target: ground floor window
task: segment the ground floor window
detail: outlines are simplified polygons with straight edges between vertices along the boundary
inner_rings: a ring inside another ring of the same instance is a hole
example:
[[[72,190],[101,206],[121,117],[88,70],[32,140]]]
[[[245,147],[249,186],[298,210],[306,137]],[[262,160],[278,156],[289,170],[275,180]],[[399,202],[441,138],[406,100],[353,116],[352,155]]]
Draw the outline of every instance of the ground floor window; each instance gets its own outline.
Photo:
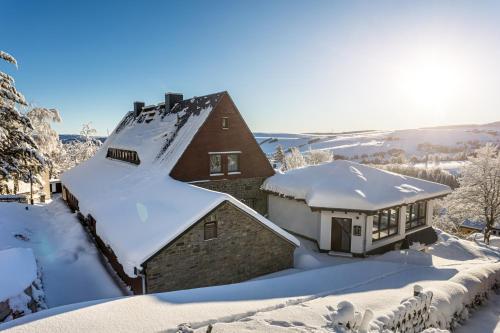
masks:
[[[372,240],[377,241],[384,238],[398,234],[399,228],[399,216],[400,208],[393,208],[395,209],[382,210],[377,213],[373,218]]]
[[[427,211],[426,206],[426,202],[417,202],[419,203],[414,203],[407,206],[406,215],[406,230],[412,229],[426,224],[426,217]]]

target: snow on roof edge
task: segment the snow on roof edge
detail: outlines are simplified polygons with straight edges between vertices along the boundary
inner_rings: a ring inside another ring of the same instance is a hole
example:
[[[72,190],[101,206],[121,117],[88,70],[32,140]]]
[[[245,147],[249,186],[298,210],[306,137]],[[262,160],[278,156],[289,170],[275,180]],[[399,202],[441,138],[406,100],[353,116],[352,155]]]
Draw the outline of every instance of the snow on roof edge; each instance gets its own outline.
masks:
[[[449,186],[442,184],[414,177],[399,174],[367,165],[345,160],[338,160],[330,162],[294,169],[284,173],[278,173],[266,179],[261,187],[262,190],[275,195],[287,198],[304,201],[310,208],[371,212],[418,201],[441,197],[447,195],[452,191]],[[365,189],[361,190],[356,186],[371,187],[366,185],[370,181],[382,179],[384,175],[393,176],[392,180],[401,178],[403,183],[398,182],[383,184],[387,188],[379,193],[394,191],[395,186],[401,193],[396,199],[392,193],[393,198],[386,198],[382,195],[375,195],[375,199],[364,196]],[[368,181],[363,173],[367,171],[373,173]],[[358,180],[354,175],[364,180],[365,184],[354,183]],[[429,187],[424,190],[416,187],[415,183],[420,186],[425,185]],[[350,187],[346,189],[346,179]],[[346,173],[347,167],[351,173]],[[364,169],[361,173],[358,169]],[[323,204],[318,204],[319,200]]]

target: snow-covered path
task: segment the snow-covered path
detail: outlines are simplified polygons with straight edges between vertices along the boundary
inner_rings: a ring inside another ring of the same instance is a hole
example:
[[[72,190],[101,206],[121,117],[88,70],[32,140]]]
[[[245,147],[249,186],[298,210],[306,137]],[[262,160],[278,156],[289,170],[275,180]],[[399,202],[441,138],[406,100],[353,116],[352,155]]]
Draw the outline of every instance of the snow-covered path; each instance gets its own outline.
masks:
[[[123,296],[123,292],[102,263],[98,252],[82,227],[61,199],[57,198],[49,204],[45,205],[29,206],[29,210],[25,209],[26,205],[11,203],[0,203],[0,250],[12,247],[29,247],[33,249],[35,256],[42,271],[42,276],[47,305],[51,307],[86,301]],[[16,239],[16,234],[26,236],[29,240]]]

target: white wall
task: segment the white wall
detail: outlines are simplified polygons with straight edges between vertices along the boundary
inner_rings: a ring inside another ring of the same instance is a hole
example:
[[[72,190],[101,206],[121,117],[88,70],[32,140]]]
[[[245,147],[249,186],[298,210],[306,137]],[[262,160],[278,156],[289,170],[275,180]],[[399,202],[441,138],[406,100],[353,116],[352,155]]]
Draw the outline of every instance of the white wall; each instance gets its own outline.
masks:
[[[352,220],[351,235],[351,252],[360,254],[363,253],[364,246],[365,224],[366,215],[358,213],[350,212],[343,212],[321,211],[321,218],[320,239],[319,243],[320,249],[325,250],[331,250],[331,226],[333,217],[344,218],[349,218]],[[354,236],[353,229],[354,231],[354,226],[361,226],[361,236]]]
[[[399,227],[399,232],[395,235],[372,243],[373,216],[369,216],[360,213],[339,211],[335,212],[329,211],[313,212],[304,202],[280,197],[273,195],[268,195],[269,212],[269,219],[279,226],[285,229],[316,240],[322,250],[331,250],[331,225],[333,217],[352,219],[351,240],[351,252],[357,254],[362,254],[397,241],[403,240],[407,234],[405,229],[406,217],[406,205],[400,206]],[[412,230],[409,233],[415,232],[431,224],[432,220],[433,200],[427,202],[427,213],[426,225]],[[354,226],[361,226],[361,236],[354,236]]]
[[[280,197],[270,194],[268,197],[268,202],[269,220],[281,227],[285,229],[296,233],[319,241],[320,237],[320,212],[314,212],[307,206],[305,202]]]

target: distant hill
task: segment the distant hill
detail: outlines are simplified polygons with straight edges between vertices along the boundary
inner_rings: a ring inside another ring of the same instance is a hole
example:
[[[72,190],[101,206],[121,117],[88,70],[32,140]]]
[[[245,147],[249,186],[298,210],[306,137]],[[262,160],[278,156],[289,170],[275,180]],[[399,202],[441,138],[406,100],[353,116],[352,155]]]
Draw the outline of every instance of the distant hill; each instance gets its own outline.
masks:
[[[438,155],[441,160],[462,160],[475,149],[489,141],[500,146],[500,121],[481,125],[474,124],[441,126],[412,129],[379,131],[375,130],[323,133],[275,133],[253,132],[254,136],[264,152],[268,155],[273,154],[278,146],[282,146],[285,150],[296,147],[303,152],[317,149],[330,151],[339,158],[348,158],[356,161],[380,163],[392,161],[404,155],[403,160],[411,159],[421,162],[429,155]],[[65,143],[77,140],[81,136],[72,134],[62,134],[60,139]],[[97,137],[102,143],[107,137]],[[429,147],[430,151],[425,151],[423,147]]]
[[[68,143],[70,142],[79,140],[81,137],[80,135],[76,134],[60,134],[59,136],[60,140],[64,143]],[[102,142],[104,142],[106,138],[107,137],[96,137],[96,139]]]

